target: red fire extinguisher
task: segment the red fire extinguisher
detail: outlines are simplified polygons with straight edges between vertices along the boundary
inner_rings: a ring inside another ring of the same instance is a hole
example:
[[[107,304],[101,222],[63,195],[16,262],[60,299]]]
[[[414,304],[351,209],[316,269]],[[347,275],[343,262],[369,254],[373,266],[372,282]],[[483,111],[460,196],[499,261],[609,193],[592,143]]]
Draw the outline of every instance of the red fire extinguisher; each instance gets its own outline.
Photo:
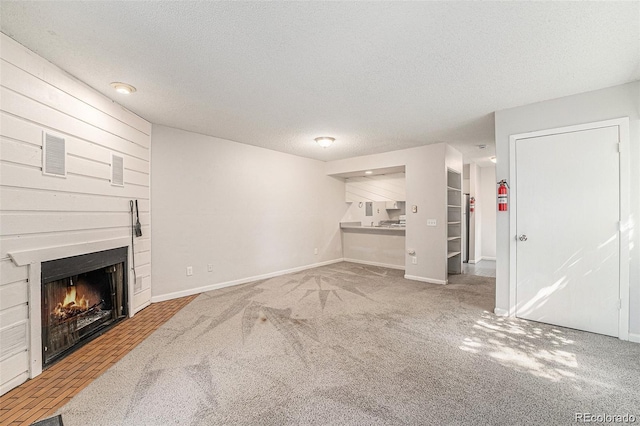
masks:
[[[499,182],[498,193],[498,211],[508,211],[508,183],[504,179]]]
[[[475,198],[473,197],[470,198],[469,206],[469,210],[472,214],[474,212],[475,208]]]

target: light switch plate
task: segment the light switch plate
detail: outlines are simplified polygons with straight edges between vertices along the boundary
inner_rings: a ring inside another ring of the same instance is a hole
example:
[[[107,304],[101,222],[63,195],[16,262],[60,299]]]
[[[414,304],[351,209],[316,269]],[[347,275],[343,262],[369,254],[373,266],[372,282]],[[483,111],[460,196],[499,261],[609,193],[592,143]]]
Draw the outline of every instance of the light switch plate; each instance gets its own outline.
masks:
[[[436,219],[428,219],[427,222],[427,226],[431,226],[433,227],[437,226],[437,222]]]
[[[412,211],[413,213],[417,213],[418,209],[417,205],[413,205],[412,207]]]

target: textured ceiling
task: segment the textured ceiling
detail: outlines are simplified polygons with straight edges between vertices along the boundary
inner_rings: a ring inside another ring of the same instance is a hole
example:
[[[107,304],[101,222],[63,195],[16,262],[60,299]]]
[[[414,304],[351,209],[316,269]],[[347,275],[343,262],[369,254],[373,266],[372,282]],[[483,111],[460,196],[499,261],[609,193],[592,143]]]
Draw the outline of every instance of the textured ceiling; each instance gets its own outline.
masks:
[[[486,158],[494,153],[493,111],[610,86],[640,79],[640,2],[171,2],[161,1],[1,2],[1,31],[151,122],[322,160],[332,160],[441,142],[452,144],[465,154],[465,161]],[[128,97],[115,93],[108,83],[121,80],[137,87],[138,92]],[[325,135],[337,138],[333,147],[322,149],[312,139]],[[478,150],[478,144],[488,144],[487,150]]]

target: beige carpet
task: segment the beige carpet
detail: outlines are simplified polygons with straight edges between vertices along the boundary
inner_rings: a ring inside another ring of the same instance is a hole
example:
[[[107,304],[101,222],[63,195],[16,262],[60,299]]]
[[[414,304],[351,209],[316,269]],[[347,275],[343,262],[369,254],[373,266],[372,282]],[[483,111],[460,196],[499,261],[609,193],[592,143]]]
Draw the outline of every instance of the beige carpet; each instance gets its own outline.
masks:
[[[401,271],[342,263],[202,294],[58,412],[66,425],[163,425],[402,424],[574,424],[575,413],[635,415],[640,423],[640,345],[603,336],[492,315],[495,283],[491,277],[452,276],[452,285],[442,286],[403,280]]]

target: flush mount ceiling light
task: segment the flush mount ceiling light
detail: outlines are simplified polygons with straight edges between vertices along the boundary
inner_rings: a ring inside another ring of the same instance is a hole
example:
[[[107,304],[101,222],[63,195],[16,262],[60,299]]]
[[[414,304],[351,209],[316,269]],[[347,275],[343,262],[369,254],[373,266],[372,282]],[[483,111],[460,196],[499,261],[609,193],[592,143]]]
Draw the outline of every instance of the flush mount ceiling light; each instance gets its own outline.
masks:
[[[491,156],[493,157],[490,157],[490,161],[494,163],[496,163],[496,161],[497,161],[495,156]]]
[[[370,170],[366,171],[365,170],[365,174],[370,174],[374,173]]]
[[[335,138],[329,137],[317,137],[319,138],[315,138],[315,140],[321,147],[326,148],[332,145],[332,144],[335,140]]]
[[[110,85],[119,93],[127,95],[136,92],[136,88],[128,84],[120,82],[112,82]]]

